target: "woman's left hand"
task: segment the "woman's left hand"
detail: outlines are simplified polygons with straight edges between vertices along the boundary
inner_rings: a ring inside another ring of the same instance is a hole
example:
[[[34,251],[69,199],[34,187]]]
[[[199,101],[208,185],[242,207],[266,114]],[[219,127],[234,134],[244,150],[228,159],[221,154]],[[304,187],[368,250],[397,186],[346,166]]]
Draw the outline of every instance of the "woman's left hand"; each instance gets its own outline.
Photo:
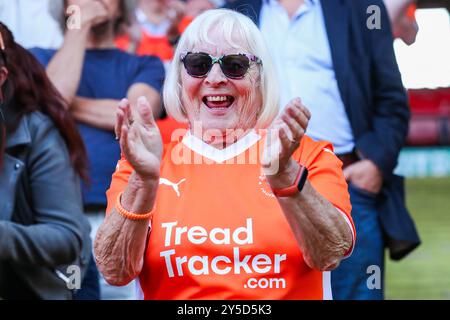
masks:
[[[296,165],[294,160],[292,159],[292,155],[299,146],[302,139],[306,131],[311,115],[310,111],[304,106],[299,98],[292,99],[283,111],[274,121],[268,129],[262,161],[263,170],[269,181],[282,176],[293,170]]]

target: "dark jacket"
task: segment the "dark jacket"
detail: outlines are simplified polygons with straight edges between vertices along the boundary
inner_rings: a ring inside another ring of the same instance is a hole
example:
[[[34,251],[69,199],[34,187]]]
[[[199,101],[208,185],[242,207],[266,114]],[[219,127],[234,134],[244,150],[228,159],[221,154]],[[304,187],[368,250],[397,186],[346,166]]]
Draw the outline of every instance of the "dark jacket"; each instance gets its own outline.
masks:
[[[410,114],[406,94],[403,87],[393,48],[393,40],[388,15],[382,0],[321,0],[322,8],[338,86],[354,135],[356,148],[363,157],[370,159],[381,169],[385,182],[377,201],[382,224],[386,237],[386,243],[393,259],[400,259],[421,243],[413,222],[405,206],[403,178],[392,174],[396,166],[399,153],[406,139]],[[248,16],[258,25],[263,0],[238,0],[228,4],[228,8],[234,9]],[[377,5],[381,10],[381,29],[368,29],[366,20],[371,16],[367,12],[369,5]]]
[[[83,214],[79,179],[71,164],[65,142],[50,119],[41,113],[36,112],[23,117],[15,131],[7,135],[3,166],[0,170],[0,299],[72,299],[72,292],[64,280],[64,276],[69,277],[74,274],[71,269],[67,270],[68,265],[74,264],[80,266],[83,273],[86,267],[91,250],[91,244],[89,236],[90,227]]]

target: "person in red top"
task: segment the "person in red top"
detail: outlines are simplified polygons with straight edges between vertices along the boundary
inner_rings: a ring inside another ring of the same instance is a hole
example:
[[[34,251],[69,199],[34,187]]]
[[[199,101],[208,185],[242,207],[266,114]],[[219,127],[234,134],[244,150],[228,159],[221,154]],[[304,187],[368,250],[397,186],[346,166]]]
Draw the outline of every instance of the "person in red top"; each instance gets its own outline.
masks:
[[[311,114],[298,98],[291,101],[278,116],[278,92],[269,54],[258,29],[248,18],[239,13],[222,8],[202,13],[190,24],[181,38],[174,57],[173,66],[165,81],[164,100],[171,117],[189,122],[189,130],[174,136],[172,142],[163,146],[150,106],[143,97],[134,109],[125,98],[119,105],[116,128],[123,155],[117,166],[107,193],[108,201],[107,215],[96,236],[94,249],[97,265],[107,281],[116,285],[123,285],[138,277],[144,299],[332,299],[329,271],[338,266],[341,260],[351,254],[355,239],[355,231],[351,217],[351,205],[341,161],[335,156],[331,143],[317,142],[305,135]]]
[[[135,23],[126,34],[116,37],[115,43],[118,48],[131,53],[139,55],[153,55],[158,56],[166,65],[172,60],[175,41],[193,19],[192,17],[186,14],[186,4],[179,0],[160,0],[156,1],[152,0],[139,0],[136,12],[136,19]]]
[[[139,55],[155,55],[168,64],[172,59],[176,43],[179,37],[194,18],[201,13],[207,10],[223,5],[223,1],[217,0],[190,0],[186,1],[178,0],[139,0],[136,12],[136,24],[130,28],[129,32],[116,38],[115,43],[117,47],[128,52]]]

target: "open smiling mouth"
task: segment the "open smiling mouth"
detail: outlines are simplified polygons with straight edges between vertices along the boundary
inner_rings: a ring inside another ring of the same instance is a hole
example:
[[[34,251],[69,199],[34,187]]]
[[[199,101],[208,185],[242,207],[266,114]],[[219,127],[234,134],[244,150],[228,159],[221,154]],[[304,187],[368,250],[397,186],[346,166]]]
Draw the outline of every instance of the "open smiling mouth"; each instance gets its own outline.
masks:
[[[203,97],[202,102],[210,109],[228,109],[233,103],[235,99],[233,96],[227,95],[217,95],[213,96],[207,96]]]

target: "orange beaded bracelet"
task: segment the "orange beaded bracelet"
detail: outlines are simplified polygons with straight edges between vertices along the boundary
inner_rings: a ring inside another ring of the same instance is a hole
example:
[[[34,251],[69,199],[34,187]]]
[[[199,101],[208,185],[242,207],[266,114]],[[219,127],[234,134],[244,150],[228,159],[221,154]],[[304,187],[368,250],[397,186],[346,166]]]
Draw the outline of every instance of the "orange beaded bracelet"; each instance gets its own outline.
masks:
[[[123,208],[121,204],[121,197],[123,193],[122,191],[118,196],[117,198],[116,205],[116,210],[124,217],[131,220],[142,220],[151,219],[155,210],[155,208],[153,208],[150,212],[142,214],[130,212]]]

